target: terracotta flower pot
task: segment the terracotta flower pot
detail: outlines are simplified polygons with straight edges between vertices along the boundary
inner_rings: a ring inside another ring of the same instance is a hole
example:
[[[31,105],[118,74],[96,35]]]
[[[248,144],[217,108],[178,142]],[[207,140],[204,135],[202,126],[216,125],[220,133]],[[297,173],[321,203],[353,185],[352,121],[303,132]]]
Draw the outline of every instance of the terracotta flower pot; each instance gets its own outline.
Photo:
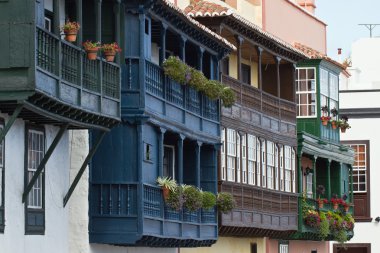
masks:
[[[113,62],[115,57],[116,53],[115,51],[104,51],[104,55],[106,59],[107,62]]]
[[[338,203],[334,203],[333,205],[333,209],[336,210],[338,209]]]
[[[335,129],[337,128],[336,122],[331,122],[332,128]]]
[[[348,212],[349,210],[349,206],[345,206],[344,209],[345,212]]]
[[[66,30],[64,31],[65,35],[65,40],[71,42],[75,42],[77,37],[78,30]]]
[[[327,126],[328,122],[328,120],[322,120],[322,124],[323,126]]]
[[[318,205],[319,209],[323,208],[324,204],[323,201],[318,201]]]
[[[88,59],[91,60],[96,60],[97,56],[98,48],[95,49],[94,47],[94,49],[90,49],[86,50],[87,56]]]
[[[344,133],[346,132],[346,128],[341,128],[341,132]]]
[[[164,200],[166,201],[168,199],[170,192],[169,188],[165,187],[162,187],[163,195]]]

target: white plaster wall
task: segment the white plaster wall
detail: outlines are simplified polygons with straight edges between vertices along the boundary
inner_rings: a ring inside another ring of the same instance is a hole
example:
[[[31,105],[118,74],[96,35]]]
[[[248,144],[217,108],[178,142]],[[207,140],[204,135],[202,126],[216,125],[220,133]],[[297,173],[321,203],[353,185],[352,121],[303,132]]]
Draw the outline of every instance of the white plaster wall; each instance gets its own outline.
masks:
[[[352,66],[350,69],[352,76],[349,82],[349,89],[380,89],[380,79],[379,70],[380,64],[378,60],[380,57],[380,38],[363,38],[353,43],[352,48],[352,52],[351,56],[352,60]]]
[[[22,196],[24,188],[24,149],[25,123],[22,119],[17,119],[6,136],[5,141],[5,229],[4,234],[0,234],[0,253],[21,253],[25,252],[32,253],[68,253],[68,209],[63,207],[63,198],[68,188],[69,161],[68,150],[68,133],[64,134],[60,142],[50,158],[45,168],[45,229],[45,235],[25,235],[25,218],[24,205],[22,202]],[[46,140],[45,148],[49,147],[55,136],[58,131],[58,127],[45,126]],[[7,115],[0,113],[0,117],[4,118],[7,123],[9,118]]]
[[[89,176],[89,170],[87,168],[76,188],[70,200],[70,226],[69,233],[70,253],[150,253],[177,253],[177,248],[159,248],[137,247],[120,247],[111,245],[95,244],[89,244],[88,227],[89,218],[88,215],[88,198]],[[70,131],[71,157],[70,181],[73,180],[89,151],[88,135],[88,131]]]
[[[373,92],[367,91],[369,92],[356,92],[344,93],[340,93],[340,108],[369,108],[380,107],[380,92]]]

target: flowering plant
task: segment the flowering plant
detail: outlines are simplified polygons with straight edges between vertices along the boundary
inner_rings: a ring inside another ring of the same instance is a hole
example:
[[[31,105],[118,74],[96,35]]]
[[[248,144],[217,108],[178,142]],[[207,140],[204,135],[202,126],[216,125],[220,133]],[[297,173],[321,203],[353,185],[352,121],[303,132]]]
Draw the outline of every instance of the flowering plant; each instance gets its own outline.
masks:
[[[320,120],[321,119],[323,121],[328,121],[332,118],[329,116],[321,116]]]
[[[61,26],[61,30],[66,33],[72,31],[78,31],[80,29],[80,25],[79,23],[74,21],[74,22],[67,21],[66,23],[65,21],[65,24]]]
[[[338,114],[338,110],[334,107],[334,108],[329,111],[331,112],[333,116],[336,116]]]
[[[324,113],[327,113],[328,111],[328,106],[326,105],[321,107],[321,111]]]
[[[334,197],[330,199],[330,202],[335,205],[338,204],[342,204],[345,202],[340,198]]]
[[[82,44],[86,51],[87,50],[95,50],[99,49],[100,46],[100,42],[94,42],[87,40],[86,42],[82,42],[84,43]]]
[[[313,210],[308,210],[306,213],[304,220],[305,220],[306,225],[316,228],[319,227],[321,220],[318,212]]]
[[[317,201],[319,203],[327,204],[328,202],[328,200],[324,198],[318,198]]]
[[[121,52],[121,48],[119,46],[116,42],[112,42],[114,43],[104,44],[102,45],[101,48],[103,51],[108,52]]]

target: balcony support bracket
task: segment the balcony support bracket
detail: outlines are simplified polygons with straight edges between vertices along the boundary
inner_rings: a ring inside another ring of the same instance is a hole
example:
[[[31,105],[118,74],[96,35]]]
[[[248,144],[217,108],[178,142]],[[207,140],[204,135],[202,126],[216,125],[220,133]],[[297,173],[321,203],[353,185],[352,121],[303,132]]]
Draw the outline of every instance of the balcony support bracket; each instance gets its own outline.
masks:
[[[60,129],[52,143],[44,156],[37,169],[33,176],[26,187],[22,196],[22,203],[25,203],[25,201],[28,195],[36,181],[42,172],[45,166],[53,152],[58,144],[64,133],[68,127],[68,123],[60,127]]]
[[[68,191],[63,200],[63,207],[65,207],[69,200],[78,183],[86,168],[90,160],[95,153],[101,142],[103,138],[107,132],[106,131],[102,131],[98,136],[94,144],[86,158],[83,163],[77,174],[72,183]]]
[[[19,104],[16,108],[12,115],[9,119],[7,123],[4,127],[2,131],[0,131],[0,143],[2,142],[6,135],[22,110],[23,106],[23,104]]]

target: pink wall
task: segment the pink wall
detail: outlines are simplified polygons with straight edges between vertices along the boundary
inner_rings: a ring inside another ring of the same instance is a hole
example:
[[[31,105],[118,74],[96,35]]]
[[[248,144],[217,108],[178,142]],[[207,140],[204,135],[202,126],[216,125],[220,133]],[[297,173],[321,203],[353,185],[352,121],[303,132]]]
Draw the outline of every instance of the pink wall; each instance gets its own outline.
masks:
[[[263,29],[271,33],[293,45],[295,41],[308,46],[323,53],[326,53],[326,24],[319,20],[311,14],[308,13],[296,4],[291,2],[288,0],[263,0]]]
[[[315,241],[311,241],[293,240],[289,242],[289,252],[292,253],[310,253],[311,251],[316,249],[318,253],[329,253],[329,243],[324,241],[319,242]],[[268,241],[267,239],[266,250],[267,248],[266,253],[278,253],[279,249],[279,244],[278,240],[270,239]]]

